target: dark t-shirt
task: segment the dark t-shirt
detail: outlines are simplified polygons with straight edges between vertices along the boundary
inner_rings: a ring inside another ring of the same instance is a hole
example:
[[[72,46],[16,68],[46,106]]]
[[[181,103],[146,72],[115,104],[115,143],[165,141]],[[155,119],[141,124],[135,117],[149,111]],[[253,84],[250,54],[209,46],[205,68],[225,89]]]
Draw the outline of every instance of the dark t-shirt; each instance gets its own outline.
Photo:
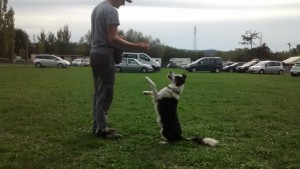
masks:
[[[91,46],[91,53],[95,53],[104,54],[107,52],[105,48],[109,46],[107,29],[107,25],[120,25],[118,12],[117,9],[112,6],[109,2],[105,1],[103,1],[95,7],[92,13],[91,18],[91,39],[92,37]]]

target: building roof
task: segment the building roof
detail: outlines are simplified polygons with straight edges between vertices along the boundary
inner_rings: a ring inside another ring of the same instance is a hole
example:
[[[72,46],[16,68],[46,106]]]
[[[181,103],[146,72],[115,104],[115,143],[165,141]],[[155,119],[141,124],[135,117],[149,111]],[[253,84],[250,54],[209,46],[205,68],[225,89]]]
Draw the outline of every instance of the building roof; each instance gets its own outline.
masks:
[[[286,64],[294,64],[298,62],[300,62],[300,56],[293,56],[295,57],[291,57],[283,61],[282,62]]]

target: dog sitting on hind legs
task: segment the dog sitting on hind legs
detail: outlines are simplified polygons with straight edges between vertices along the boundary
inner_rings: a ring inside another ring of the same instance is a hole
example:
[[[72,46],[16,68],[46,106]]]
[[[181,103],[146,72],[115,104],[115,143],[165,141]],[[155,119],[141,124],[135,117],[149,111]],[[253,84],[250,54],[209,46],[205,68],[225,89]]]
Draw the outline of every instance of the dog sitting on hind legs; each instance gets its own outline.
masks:
[[[187,76],[184,74],[180,75],[170,72],[167,77],[171,82],[170,84],[162,89],[158,93],[155,83],[148,77],[145,78],[150,85],[151,91],[144,91],[143,94],[147,95],[151,95],[153,98],[154,105],[157,116],[157,121],[161,129],[160,131],[163,141],[159,142],[162,144],[166,144],[170,142],[174,142],[182,140],[186,140],[193,141],[199,144],[211,146],[214,146],[218,144],[218,141],[212,138],[208,138],[196,137],[189,139],[183,137],[180,124],[177,113],[177,106],[179,99],[179,97],[183,90],[185,82]]]

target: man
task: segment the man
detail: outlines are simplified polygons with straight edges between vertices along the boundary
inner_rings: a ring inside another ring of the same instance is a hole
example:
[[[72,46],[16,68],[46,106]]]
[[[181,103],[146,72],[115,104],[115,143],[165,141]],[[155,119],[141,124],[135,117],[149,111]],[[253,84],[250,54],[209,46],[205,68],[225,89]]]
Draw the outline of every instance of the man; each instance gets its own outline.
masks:
[[[117,34],[118,30],[118,26],[120,25],[118,11],[119,6],[125,5],[125,0],[110,0],[105,0],[95,7],[92,13],[91,18],[91,33],[92,41],[90,54],[91,60],[91,64],[94,82],[94,91],[93,114],[93,119],[94,117],[92,132],[98,137],[106,139],[117,139],[121,138],[121,135],[117,133],[114,129],[108,128],[108,110],[112,102],[113,96],[113,91],[115,80],[115,69],[114,50],[118,49],[121,50],[138,50],[142,52],[145,52],[149,50],[149,44],[145,43],[132,43],[127,41]],[[127,2],[131,3],[133,0],[126,0]]]

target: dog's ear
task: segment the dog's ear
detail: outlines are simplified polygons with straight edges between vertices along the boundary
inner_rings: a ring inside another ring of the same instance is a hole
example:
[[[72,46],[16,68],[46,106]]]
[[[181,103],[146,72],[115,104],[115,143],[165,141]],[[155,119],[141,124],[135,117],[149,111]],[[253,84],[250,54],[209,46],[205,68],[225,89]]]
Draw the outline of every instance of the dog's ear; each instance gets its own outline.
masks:
[[[185,80],[187,76],[186,77],[185,73],[183,73],[182,76]]]

